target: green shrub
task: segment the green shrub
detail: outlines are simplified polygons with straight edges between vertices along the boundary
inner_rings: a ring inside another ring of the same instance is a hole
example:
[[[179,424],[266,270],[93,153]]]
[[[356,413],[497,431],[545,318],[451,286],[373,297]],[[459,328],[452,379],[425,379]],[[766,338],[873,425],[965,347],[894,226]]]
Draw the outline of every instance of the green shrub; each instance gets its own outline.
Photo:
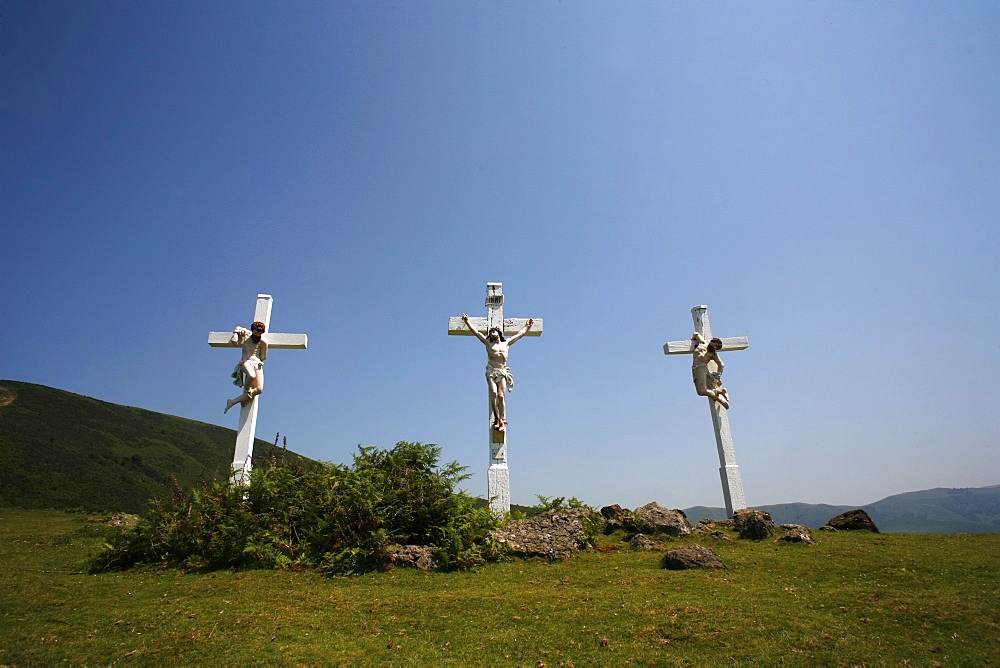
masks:
[[[321,463],[289,465],[282,461],[254,471],[247,486],[232,486],[226,481],[214,481],[184,493],[177,485],[169,496],[151,501],[147,512],[134,527],[120,529],[91,564],[91,571],[118,570],[142,564],[175,566],[194,570],[229,568],[314,568],[330,574],[349,574],[388,568],[394,545],[432,546],[443,568],[469,568],[489,557],[492,549],[486,543],[487,532],[497,524],[488,508],[476,508],[476,500],[456,487],[467,476],[456,462],[438,468],[440,448],[431,444],[400,442],[390,450],[361,446],[351,467]]]

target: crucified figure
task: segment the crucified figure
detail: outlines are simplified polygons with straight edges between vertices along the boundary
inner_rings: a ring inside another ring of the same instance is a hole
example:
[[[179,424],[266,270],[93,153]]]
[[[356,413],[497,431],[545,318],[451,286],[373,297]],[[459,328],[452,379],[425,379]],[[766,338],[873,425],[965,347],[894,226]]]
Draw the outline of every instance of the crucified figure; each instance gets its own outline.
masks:
[[[487,349],[488,361],[486,369],[486,378],[488,385],[492,415],[491,422],[493,429],[504,432],[506,426],[505,409],[505,393],[508,389],[512,390],[514,385],[513,378],[507,364],[509,347],[526,334],[533,324],[533,319],[528,319],[526,325],[509,339],[505,339],[500,328],[492,327],[485,336],[469,324],[469,315],[463,314],[462,319],[468,329],[483,342]]]
[[[235,346],[242,346],[242,356],[233,373],[234,384],[245,389],[241,395],[227,401],[224,413],[237,404],[245,405],[256,396],[262,393],[264,384],[263,363],[267,357],[268,343],[262,338],[266,328],[264,322],[253,322],[250,330],[240,327],[235,327],[230,343]]]
[[[704,338],[699,332],[695,332],[690,338],[697,343],[693,356],[692,367],[693,380],[698,395],[712,398],[725,408],[729,409],[728,393],[721,383],[721,375],[725,366],[717,353],[724,346],[720,338],[712,338],[707,344]],[[717,369],[714,373],[709,368],[709,363],[714,363]]]

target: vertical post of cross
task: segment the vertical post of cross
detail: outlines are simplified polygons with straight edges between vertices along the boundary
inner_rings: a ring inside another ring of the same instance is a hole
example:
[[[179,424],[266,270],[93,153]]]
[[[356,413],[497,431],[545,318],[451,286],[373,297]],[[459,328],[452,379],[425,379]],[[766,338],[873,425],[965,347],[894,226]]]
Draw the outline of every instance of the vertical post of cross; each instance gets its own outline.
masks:
[[[735,510],[747,508],[739,467],[736,462],[735,453],[728,417],[728,410],[713,399],[708,398],[720,463],[720,473],[727,515],[732,518]],[[699,333],[706,342],[713,338],[707,312],[708,306],[700,305],[691,309],[695,331]],[[663,344],[664,354],[693,354],[697,345],[696,341],[689,340],[673,341]],[[721,352],[746,349],[749,345],[747,337],[722,338]]]
[[[254,396],[251,400],[242,405],[239,419],[234,457],[232,464],[230,481],[234,484],[248,484],[252,466],[252,457],[258,410],[259,396]],[[254,320],[265,324],[266,331],[263,337],[268,345],[268,350],[283,349],[307,349],[307,335],[301,334],[270,333],[270,319],[273,301],[271,295],[258,294],[255,310]],[[227,332],[209,332],[208,342],[210,346],[231,348],[232,331]]]
[[[492,511],[498,515],[510,512],[510,488],[509,469],[507,461],[507,429],[493,429],[494,418],[492,404],[488,410],[490,422],[488,441],[490,457],[487,475],[489,503]],[[512,336],[523,329],[529,319],[517,318],[504,319],[502,283],[487,283],[485,306],[487,310],[487,317],[470,317],[468,327],[460,317],[449,317],[448,335],[474,335],[469,326],[485,334],[495,327],[501,331],[505,337]],[[533,319],[532,327],[526,332],[524,336],[541,336],[543,328],[542,319]]]

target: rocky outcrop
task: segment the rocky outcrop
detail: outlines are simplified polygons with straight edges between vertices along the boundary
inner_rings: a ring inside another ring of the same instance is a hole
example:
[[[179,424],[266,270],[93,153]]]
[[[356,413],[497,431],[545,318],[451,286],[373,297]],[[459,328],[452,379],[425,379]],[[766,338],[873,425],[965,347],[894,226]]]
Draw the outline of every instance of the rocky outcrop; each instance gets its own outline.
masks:
[[[410,567],[427,571],[432,570],[438,566],[434,557],[434,549],[428,546],[412,545],[403,545],[396,548],[391,557],[393,566]]]
[[[552,510],[527,519],[514,520],[491,532],[491,537],[505,549],[509,555],[521,557],[543,557],[553,560],[566,559],[578,551],[585,538],[584,520],[593,512],[585,507],[566,510]]]

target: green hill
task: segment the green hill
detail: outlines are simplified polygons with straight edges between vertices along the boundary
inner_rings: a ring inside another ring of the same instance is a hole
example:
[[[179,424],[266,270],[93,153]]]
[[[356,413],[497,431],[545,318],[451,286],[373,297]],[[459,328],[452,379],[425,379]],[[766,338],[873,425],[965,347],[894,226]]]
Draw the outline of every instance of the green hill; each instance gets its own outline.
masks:
[[[186,489],[216,477],[228,477],[235,441],[235,430],[137,408],[118,405],[48,387],[22,382],[0,380],[0,506],[45,509],[72,509],[137,513],[144,509],[149,498],[169,491],[175,483]],[[272,450],[271,444],[258,438],[255,443],[254,466],[264,465]]]

